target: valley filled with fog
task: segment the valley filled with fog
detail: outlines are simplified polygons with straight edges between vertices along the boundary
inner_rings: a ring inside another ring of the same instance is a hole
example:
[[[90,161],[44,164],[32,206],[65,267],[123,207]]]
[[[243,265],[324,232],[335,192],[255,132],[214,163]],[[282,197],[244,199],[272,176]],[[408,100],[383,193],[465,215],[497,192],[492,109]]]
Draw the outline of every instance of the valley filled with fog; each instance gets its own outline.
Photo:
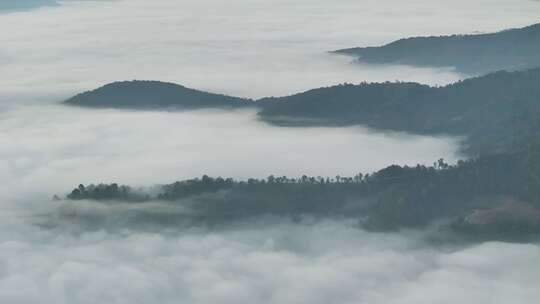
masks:
[[[419,163],[429,165],[442,157],[451,162],[455,162],[459,156],[458,148],[459,138],[437,138],[396,133],[376,132],[363,127],[333,128],[298,128],[276,127],[258,121],[253,110],[224,111],[220,110],[204,110],[181,112],[102,110],[91,110],[65,106],[50,105],[22,107],[0,114],[1,143],[4,148],[0,153],[3,160],[2,175],[13,195],[20,186],[35,191],[39,189],[48,197],[55,193],[64,194],[74,183],[113,182],[142,186],[207,175],[246,179],[251,177],[264,178],[272,174],[279,176],[299,176],[303,175],[333,177],[337,175],[352,176],[360,172],[369,173],[397,162],[413,166]]]
[[[367,232],[355,221],[336,218],[302,218],[293,220],[269,215],[215,226],[189,225],[181,227],[159,226],[147,230],[124,224],[123,217],[146,212],[190,212],[156,201],[135,206],[113,206],[89,201],[73,202],[52,199],[55,194],[62,198],[77,184],[110,183],[149,186],[208,175],[244,180],[272,175],[336,177],[374,172],[390,165],[430,165],[442,158],[452,165],[463,157],[460,137],[442,135],[438,137],[375,130],[360,126],[338,127],[282,127],[260,121],[253,109],[173,111],[90,109],[61,105],[62,101],[77,93],[117,80],[148,79],[170,81],[194,88],[250,98],[288,95],[316,87],[367,81],[413,81],[433,85],[448,84],[468,77],[448,68],[422,68],[406,66],[353,64],[350,57],[331,55],[328,51],[355,45],[378,45],[405,36],[495,31],[534,23],[540,15],[540,2],[522,0],[484,1],[379,1],[191,0],[183,1],[104,1],[45,1],[32,9],[12,7],[0,13],[0,39],[0,303],[370,303],[534,303],[540,295],[536,285],[540,280],[540,246],[536,243],[485,242],[474,244],[436,241],[432,229],[389,232]],[[88,230],[76,220],[83,217],[104,218],[108,225]]]

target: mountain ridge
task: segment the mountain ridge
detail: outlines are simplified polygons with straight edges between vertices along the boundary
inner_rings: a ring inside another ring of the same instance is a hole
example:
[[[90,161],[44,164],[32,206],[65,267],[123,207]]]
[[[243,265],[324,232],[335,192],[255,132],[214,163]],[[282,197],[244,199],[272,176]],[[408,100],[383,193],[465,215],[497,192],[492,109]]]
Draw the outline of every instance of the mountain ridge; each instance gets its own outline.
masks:
[[[211,93],[193,89],[175,83],[150,80],[133,80],[129,81],[120,81],[107,84],[96,89],[84,92],[76,95],[64,101],[65,104],[89,107],[130,108],[148,109],[163,108],[176,108],[183,109],[206,108],[218,107],[229,108],[243,107],[251,105],[249,99],[234,97],[222,94]]]
[[[457,71],[471,75],[478,75],[501,70],[516,70],[540,67],[540,22],[523,28],[509,29],[493,33],[438,36],[420,36],[400,39],[378,47],[356,47],[337,50],[331,53],[353,56],[356,61],[371,64],[399,64],[416,66],[447,67],[454,67]]]
[[[345,84],[314,89],[288,96],[263,98],[254,100],[204,92],[169,83],[153,81],[134,81],[113,83],[94,90],[79,94],[65,101],[66,104],[90,107],[104,107],[138,109],[172,109],[177,110],[215,108],[231,109],[249,107],[257,109],[259,119],[275,125],[298,126],[340,126],[363,125],[376,129],[398,131],[427,135],[437,135],[446,134],[467,137],[465,152],[475,155],[508,151],[518,142],[540,132],[540,68],[527,70],[511,72],[501,71],[467,79],[442,87],[434,87],[412,82],[396,82]]]

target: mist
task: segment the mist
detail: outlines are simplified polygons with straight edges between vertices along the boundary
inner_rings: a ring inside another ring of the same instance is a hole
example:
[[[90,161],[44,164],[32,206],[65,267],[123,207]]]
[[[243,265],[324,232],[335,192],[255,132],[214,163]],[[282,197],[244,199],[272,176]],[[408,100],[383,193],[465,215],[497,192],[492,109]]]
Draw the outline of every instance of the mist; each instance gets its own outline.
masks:
[[[492,242],[467,247],[451,246],[433,246],[424,242],[420,232],[403,232],[399,234],[365,233],[350,222],[332,221],[292,223],[284,219],[264,218],[242,223],[219,231],[209,231],[202,229],[188,229],[179,234],[133,233],[128,230],[118,233],[110,233],[103,230],[74,235],[52,229],[37,230],[16,223],[21,220],[12,218],[1,221],[1,234],[3,239],[8,234],[19,241],[0,242],[0,301],[7,303],[88,303],[105,302],[112,303],[177,303],[179,299],[187,303],[365,303],[534,303],[539,295],[536,284],[539,279],[540,246],[532,244],[521,245]]]
[[[123,1],[62,1],[59,7],[45,7],[34,10],[0,15],[0,28],[9,29],[0,35],[1,98],[8,102],[7,96],[23,94],[29,96],[29,100],[50,96],[60,100],[74,93],[117,80],[146,79],[169,81],[204,90],[248,97],[258,97],[289,94],[317,87],[347,82],[408,80],[431,84],[445,84],[466,77],[447,69],[416,68],[401,66],[371,66],[352,64],[350,58],[330,55],[328,51],[347,47],[383,44],[405,36],[432,35],[494,31],[527,25],[538,21],[540,6],[538,2],[523,0],[432,1],[424,0],[409,1],[405,4],[398,1],[345,0],[335,1],[272,1],[162,0],[149,2],[145,0],[127,0]]]
[[[357,220],[303,218],[292,220],[269,215],[212,226],[187,221],[167,226],[159,220],[163,214],[189,217],[191,210],[180,203],[153,201],[140,203],[50,200],[55,193],[62,197],[80,183],[115,183],[148,186],[207,175],[240,178],[276,176],[347,176],[375,171],[389,165],[429,165],[442,157],[450,164],[460,159],[461,138],[445,136],[431,137],[376,131],[360,126],[341,128],[293,128],[272,126],[258,120],[253,110],[224,111],[214,110],[177,112],[85,109],[60,105],[61,101],[72,95],[112,81],[138,79],[169,81],[202,90],[251,98],[286,95],[317,87],[347,82],[406,80],[441,86],[467,77],[449,68],[442,69],[352,64],[352,58],[332,55],[327,51],[354,46],[379,45],[407,36],[489,32],[538,23],[540,2],[525,0],[416,0],[410,1],[376,0],[271,0],[211,0],[27,1],[36,4],[55,3],[59,5],[24,7],[15,0],[0,3],[0,40],[0,303],[141,303],[399,303],[536,303],[540,295],[540,245],[491,242],[472,244],[460,242],[440,244],[431,238],[439,232],[430,229],[376,234],[361,229]],[[148,229],[130,221],[132,215],[151,215],[159,219]]]
[[[2,184],[0,195],[2,207],[0,226],[0,301],[8,303],[177,303],[179,298],[188,303],[329,303],[438,303],[511,301],[515,303],[532,303],[539,295],[535,283],[539,278],[540,246],[536,244],[514,244],[494,242],[470,245],[460,243],[443,245],[429,241],[432,231],[402,231],[398,233],[375,233],[362,230],[357,221],[305,218],[293,221],[275,216],[266,216],[213,226],[178,220],[174,226],[159,220],[165,215],[189,216],[191,211],[181,204],[152,201],[144,204],[50,201],[54,192],[61,195],[80,182],[110,181],[146,185],[206,174],[238,177],[265,176],[269,173],[295,175],[303,172],[315,175],[348,174],[379,168],[394,161],[411,164],[428,163],[443,155],[450,161],[457,159],[458,139],[374,132],[362,127],[340,128],[276,128],[257,121],[253,111],[211,111],[159,112],[106,110],[92,110],[54,105],[27,105],[4,111],[0,117]],[[152,223],[131,221],[135,215],[157,219]]]
[[[264,178],[271,174],[278,176],[300,176],[304,174],[315,176],[352,176],[360,172],[369,173],[395,163],[404,165],[431,164],[441,157],[451,163],[462,157],[459,153],[459,138],[443,137],[437,138],[396,133],[375,132],[364,127],[334,128],[296,128],[274,127],[257,120],[255,110],[223,111],[155,112],[149,111],[93,110],[58,105],[40,106],[33,105],[7,110],[0,115],[0,144],[3,148],[0,152],[1,177],[7,190],[0,192],[0,196],[12,196],[27,190],[49,197],[56,193],[62,195],[78,183],[115,182],[143,186],[208,175],[246,179],[251,177]]]

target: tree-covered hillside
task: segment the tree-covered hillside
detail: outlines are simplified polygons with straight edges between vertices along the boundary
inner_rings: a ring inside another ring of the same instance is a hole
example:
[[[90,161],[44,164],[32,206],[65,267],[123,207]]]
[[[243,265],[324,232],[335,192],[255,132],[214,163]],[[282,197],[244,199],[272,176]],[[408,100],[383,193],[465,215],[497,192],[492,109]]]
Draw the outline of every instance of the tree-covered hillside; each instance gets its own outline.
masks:
[[[259,113],[260,118],[271,123],[294,125],[348,125],[361,124],[378,129],[386,129],[424,134],[451,134],[468,136],[468,151],[477,154],[510,151],[517,141],[527,141],[538,134],[540,117],[540,68],[516,72],[508,72],[502,71],[462,81],[443,87],[431,87],[414,83],[364,83],[357,85],[348,84],[316,89],[285,97],[263,99],[265,106]]]
[[[419,66],[454,67],[461,72],[478,75],[499,70],[514,70],[540,67],[540,23],[523,28],[507,30],[496,33],[471,35],[463,35],[420,37],[402,39],[380,47],[362,47],[338,50],[334,53],[356,56],[360,62],[379,64],[399,64]]]
[[[398,82],[347,84],[315,89],[289,96],[264,98],[256,101],[193,90],[175,84],[152,81],[137,81],[113,83],[94,90],[80,94],[67,100],[66,104],[90,107],[103,107],[143,109],[183,109],[257,107],[260,119],[273,124],[286,125],[344,126],[349,125],[365,125],[376,129],[402,131],[429,135],[448,134],[467,137],[465,152],[476,155],[510,151],[521,142],[526,142],[540,134],[540,68],[527,70],[511,72],[501,71],[478,77],[468,79],[442,87],[432,87],[416,83]]]
[[[89,107],[125,108],[144,109],[159,109],[170,108],[187,109],[210,108],[234,108],[252,105],[249,100],[241,98],[205,92],[192,89],[176,84],[156,81],[125,81],[119,82],[111,83],[97,89],[79,94],[65,101],[65,104]]]
[[[391,166],[371,174],[330,178],[304,176],[296,178],[270,176],[266,179],[251,179],[244,181],[204,176],[200,179],[191,179],[157,187],[155,194],[147,195],[138,190],[116,184],[79,186],[66,197],[72,200],[103,200],[138,203],[144,201],[160,200],[182,205],[191,209],[191,219],[205,223],[217,223],[244,219],[265,214],[288,216],[295,218],[305,215],[320,217],[341,217],[358,219],[365,227],[376,230],[398,229],[404,227],[420,227],[442,220],[450,220],[455,223],[451,227],[458,231],[478,231],[490,238],[501,239],[514,238],[540,232],[540,151],[538,147],[531,146],[519,152],[486,156],[459,162],[455,165],[449,165],[440,159],[433,167],[419,166],[411,167]],[[519,209],[504,207],[516,205]],[[495,220],[489,214],[497,213]],[[528,210],[525,215],[519,210]]]

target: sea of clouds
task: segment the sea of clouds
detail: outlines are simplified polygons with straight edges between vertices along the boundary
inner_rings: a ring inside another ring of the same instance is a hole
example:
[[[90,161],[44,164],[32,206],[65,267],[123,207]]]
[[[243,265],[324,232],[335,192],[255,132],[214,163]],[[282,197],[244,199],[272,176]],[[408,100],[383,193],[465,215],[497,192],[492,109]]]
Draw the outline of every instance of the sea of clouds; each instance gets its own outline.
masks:
[[[459,138],[437,138],[396,133],[375,132],[363,127],[333,128],[296,128],[274,127],[257,120],[254,110],[167,112],[106,110],[96,110],[57,105],[38,106],[30,105],[8,110],[0,114],[0,178],[5,191],[0,191],[0,198],[18,196],[31,191],[48,197],[55,193],[62,194],[80,183],[115,182],[139,186],[170,182],[206,175],[246,179],[251,177],[264,178],[270,175],[298,177],[304,174],[312,176],[353,176],[360,172],[369,173],[395,163],[412,165],[431,164],[441,157],[452,163],[459,158],[458,148]]]
[[[428,1],[362,0],[317,1],[309,0],[236,0],[232,1],[210,0],[199,1],[195,0],[126,0],[122,1],[58,1],[63,5],[0,15],[0,28],[4,29],[0,36],[0,81],[2,88],[0,99],[11,99],[22,96],[53,100],[112,81],[135,79],[152,79],[176,82],[191,87],[235,95],[254,97],[289,94],[311,88],[345,82],[409,80],[432,84],[445,84],[463,78],[449,69],[436,69],[395,66],[376,67],[350,64],[351,58],[328,55],[326,51],[355,46],[380,45],[405,36],[482,32],[487,32],[528,25],[538,21],[539,7],[537,2],[522,0]]]
[[[422,240],[422,232],[407,232],[387,234],[367,233],[359,229],[355,223],[334,221],[292,223],[285,220],[266,218],[241,223],[216,231],[197,228],[165,233],[138,233],[128,230],[112,233],[102,230],[71,234],[64,229],[23,226],[16,222],[22,219],[6,218],[1,221],[0,238],[13,240],[0,242],[0,300],[4,303],[211,303],[342,303],[400,304],[463,303],[535,303],[540,295],[536,284],[540,279],[540,246],[532,244],[485,243],[465,247],[429,245]]]
[[[383,234],[362,231],[356,222],[333,219],[292,221],[280,218],[259,218],[217,227],[191,226],[175,229],[169,226],[146,230],[125,224],[125,212],[185,212],[169,205],[112,206],[85,202],[78,205],[50,200],[53,194],[63,195],[78,183],[109,182],[150,185],[208,174],[239,178],[305,174],[331,176],[370,172],[391,164],[429,164],[442,156],[450,162],[459,159],[459,139],[376,132],[360,127],[338,128],[275,128],[257,120],[253,111],[218,111],[162,112],[77,109],[56,104],[72,94],[116,80],[149,79],[172,81],[199,89],[250,97],[290,94],[315,87],[345,82],[409,80],[432,84],[445,84],[466,77],[450,70],[394,66],[368,66],[351,64],[351,58],[328,55],[327,51],[345,47],[383,44],[403,36],[493,31],[535,23],[540,13],[540,3],[525,0],[475,1],[276,0],[268,1],[127,0],[123,1],[56,1],[60,6],[44,6],[29,10],[0,12],[0,236],[0,303],[403,303],[536,303],[540,278],[540,246],[533,244],[486,243],[473,245],[436,245],[428,241],[431,231],[413,231]],[[108,225],[88,229],[79,221],[89,215],[106,220]]]

